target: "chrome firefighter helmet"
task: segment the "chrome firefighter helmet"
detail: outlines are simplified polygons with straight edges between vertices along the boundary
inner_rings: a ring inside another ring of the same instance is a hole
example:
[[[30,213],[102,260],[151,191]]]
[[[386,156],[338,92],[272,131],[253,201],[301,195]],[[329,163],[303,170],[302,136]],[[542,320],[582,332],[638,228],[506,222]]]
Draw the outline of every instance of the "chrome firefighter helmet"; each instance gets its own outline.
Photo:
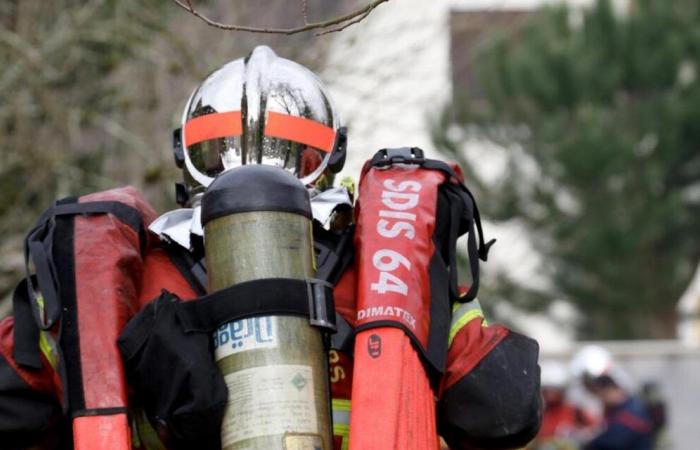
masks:
[[[262,164],[276,166],[291,172],[305,184],[313,184],[324,174],[328,176],[341,170],[345,160],[346,134],[327,92],[318,77],[306,68],[292,61],[277,56],[269,47],[258,46],[247,57],[233,60],[211,74],[191,94],[183,113],[181,128],[174,132],[176,162],[185,172],[185,186],[179,188],[178,201],[182,195],[190,196],[204,190],[219,173],[244,164]]]

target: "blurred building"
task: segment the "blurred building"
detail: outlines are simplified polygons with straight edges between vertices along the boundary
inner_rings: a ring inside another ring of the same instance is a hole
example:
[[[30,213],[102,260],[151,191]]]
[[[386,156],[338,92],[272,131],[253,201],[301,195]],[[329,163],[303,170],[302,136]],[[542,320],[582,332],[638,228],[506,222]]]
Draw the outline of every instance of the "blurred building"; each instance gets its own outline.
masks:
[[[694,277],[687,289],[681,297],[678,304],[677,309],[679,319],[678,326],[678,338],[685,344],[698,347],[700,344],[700,265],[699,265]]]

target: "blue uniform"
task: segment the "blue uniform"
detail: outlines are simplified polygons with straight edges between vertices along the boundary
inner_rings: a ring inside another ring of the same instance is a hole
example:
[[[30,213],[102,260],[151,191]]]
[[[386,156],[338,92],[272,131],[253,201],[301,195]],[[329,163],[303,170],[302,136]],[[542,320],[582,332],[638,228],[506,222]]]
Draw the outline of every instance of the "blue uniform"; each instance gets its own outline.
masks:
[[[620,405],[607,409],[605,413],[605,430],[585,446],[585,450],[653,450],[653,429],[650,415],[643,401],[636,397],[631,397]]]

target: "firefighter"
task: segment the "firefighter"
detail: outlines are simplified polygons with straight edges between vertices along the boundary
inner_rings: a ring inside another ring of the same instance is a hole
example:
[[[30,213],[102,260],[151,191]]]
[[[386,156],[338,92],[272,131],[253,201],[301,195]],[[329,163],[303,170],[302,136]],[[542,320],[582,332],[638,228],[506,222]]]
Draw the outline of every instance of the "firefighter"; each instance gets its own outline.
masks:
[[[602,403],[604,410],[603,426],[599,433],[583,447],[589,450],[651,450],[653,446],[653,425],[649,411],[643,400],[634,394],[633,382],[627,374],[614,360],[611,354],[600,346],[589,345],[582,348],[574,357],[571,363],[572,374],[580,379],[587,390],[591,393]]]
[[[183,207],[157,217],[136,190],[124,188],[58,202],[43,215],[27,239],[29,266],[37,267],[16,290],[15,319],[7,318],[0,326],[0,432],[9,448],[56,448],[56,444],[93,450],[121,438],[124,448],[218,448],[228,386],[213,361],[212,335],[183,332],[183,305],[199,305],[208,288],[202,209],[207,190],[218,176],[245,165],[275,166],[299,180],[309,191],[317,277],[333,286],[336,328],[328,358],[331,388],[334,449],[347,449],[353,376],[352,341],[356,318],[352,207],[356,193],[354,184],[345,180],[336,188],[332,183],[345,162],[346,135],[326,89],[311,71],[260,46],[248,56],[229,62],[204,80],[187,101],[180,128],[175,131],[175,159],[185,179],[177,185],[177,202]],[[441,397],[440,428],[452,448],[513,448],[524,445],[538,431],[540,416],[537,343],[505,328],[486,324],[472,288],[466,298],[455,291],[448,295],[454,307],[439,307],[446,315],[444,338],[438,344],[437,370],[431,372]],[[485,259],[488,252],[473,201],[460,175],[442,163],[436,165],[459,210],[469,215],[469,222],[439,227],[455,241],[458,234],[478,226],[481,242],[477,255]],[[414,163],[429,165],[418,148],[410,150],[416,161],[404,158],[405,151],[379,153],[377,171]],[[442,256],[446,280],[456,287],[455,251],[447,244]],[[248,203],[262,192],[229,192],[231,199],[244,198]],[[301,432],[290,445],[317,445]],[[294,380],[300,391],[309,377]],[[278,190],[272,194],[283,200],[288,192]],[[477,250],[470,239],[470,260]],[[205,211],[205,222],[215,216]],[[440,383],[439,370],[447,373]]]
[[[544,406],[542,426],[536,440],[529,447],[535,449],[579,449],[580,443],[590,439],[591,434],[597,422],[595,416],[588,411],[572,402],[567,396],[570,378],[566,364],[556,361],[551,361],[543,364],[541,381]]]

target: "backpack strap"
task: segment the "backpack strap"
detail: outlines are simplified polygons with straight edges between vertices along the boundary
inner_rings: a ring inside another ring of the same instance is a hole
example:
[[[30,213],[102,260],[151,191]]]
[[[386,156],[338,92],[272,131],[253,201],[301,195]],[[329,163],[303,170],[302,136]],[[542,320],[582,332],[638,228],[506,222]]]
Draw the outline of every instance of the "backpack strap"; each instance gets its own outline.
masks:
[[[162,246],[168,255],[168,257],[195,292],[201,296],[206,295],[207,287],[207,278],[206,267],[204,257],[198,258],[194,257],[188,250],[179,245],[166,242],[162,242]]]
[[[163,245],[171,260],[192,287],[201,297],[193,301],[183,302],[177,306],[178,316],[186,332],[204,332],[211,331],[228,322],[253,316],[278,314],[305,316],[310,318],[312,324],[326,328],[333,332],[337,328],[342,343],[349,340],[353,330],[341,315],[335,312],[332,293],[332,286],[351,263],[354,255],[352,244],[353,227],[349,227],[341,233],[335,233],[324,229],[319,223],[315,222],[314,234],[316,238],[314,243],[317,265],[317,279],[309,280],[279,279],[263,279],[246,282],[206,295],[206,266],[203,258],[198,259],[190,252],[178,245]],[[333,341],[337,341],[335,333]]]
[[[352,242],[355,228],[353,224],[338,234],[325,230],[318,222],[314,222],[314,245],[317,263],[317,278],[328,282],[333,285],[337,283],[341,276],[354,260],[354,249]],[[353,340],[354,330],[344,317],[336,311],[335,316],[335,322],[336,332],[332,335],[331,342],[332,348],[351,354],[353,349]]]
[[[309,317],[312,325],[331,331],[335,330],[335,312],[331,285],[325,281],[314,279],[306,279],[271,278],[254,280],[240,283],[188,302],[181,302],[176,305],[177,314],[185,333],[210,332],[229,322],[255,316],[278,315],[292,315]]]

